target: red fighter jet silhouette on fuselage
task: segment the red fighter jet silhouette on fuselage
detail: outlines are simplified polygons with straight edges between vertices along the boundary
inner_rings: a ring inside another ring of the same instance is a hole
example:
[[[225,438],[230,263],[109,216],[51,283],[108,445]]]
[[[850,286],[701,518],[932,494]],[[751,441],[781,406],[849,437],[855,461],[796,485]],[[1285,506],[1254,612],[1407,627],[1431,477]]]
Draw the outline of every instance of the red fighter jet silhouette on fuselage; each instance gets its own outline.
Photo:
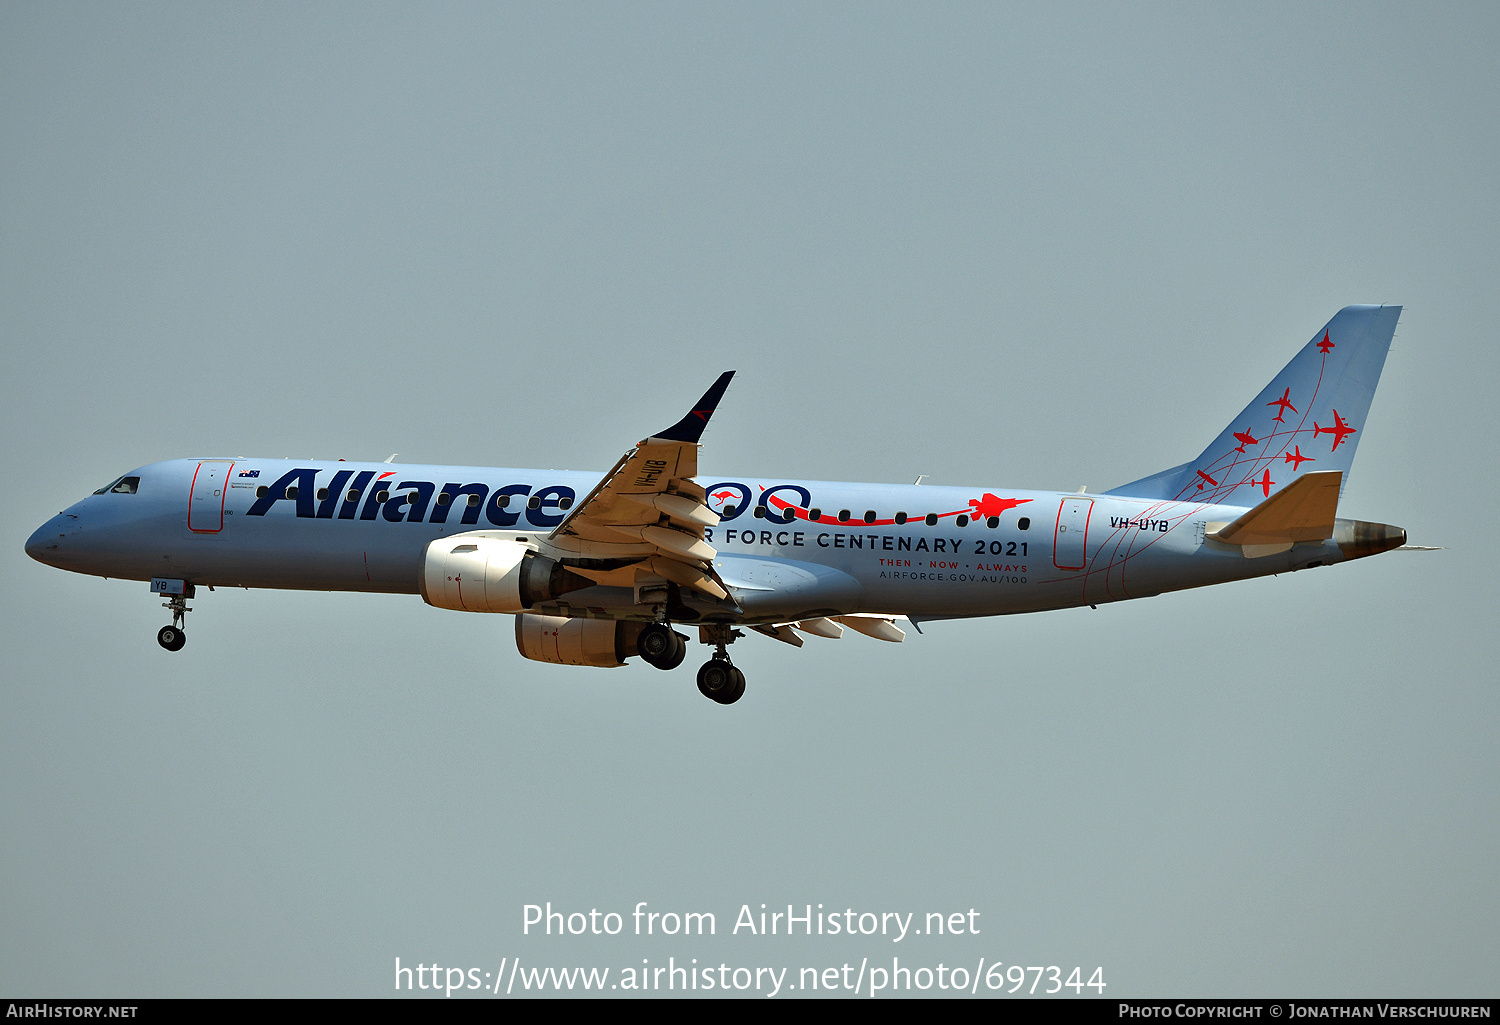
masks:
[[[1303,457],[1300,453],[1300,446],[1294,446],[1295,450],[1294,454],[1290,453],[1284,454],[1285,461],[1293,464],[1294,473],[1300,470],[1300,463],[1304,461],[1316,461],[1311,457]]]
[[[1335,426],[1328,428],[1322,428],[1314,421],[1315,436],[1325,433],[1332,433],[1335,437],[1332,450],[1336,450],[1348,434],[1355,433],[1357,429],[1350,427],[1339,415],[1335,408],[1333,412],[1335,420]]]
[[[974,499],[968,500],[968,505],[972,507],[971,518],[977,521],[993,516],[998,516],[1007,510],[1013,508],[1030,501],[1029,499],[1002,499],[990,493],[985,493],[982,499]]]
[[[1236,447],[1235,451],[1242,453],[1246,453],[1245,445],[1250,444],[1260,444],[1247,430],[1246,432],[1234,432],[1233,437],[1241,443]]]
[[[1289,402],[1289,387],[1285,389],[1282,397],[1265,404],[1269,406],[1272,405],[1279,407],[1278,417],[1274,418],[1274,422],[1284,422],[1284,413],[1289,409],[1293,412],[1297,412],[1296,408]]]

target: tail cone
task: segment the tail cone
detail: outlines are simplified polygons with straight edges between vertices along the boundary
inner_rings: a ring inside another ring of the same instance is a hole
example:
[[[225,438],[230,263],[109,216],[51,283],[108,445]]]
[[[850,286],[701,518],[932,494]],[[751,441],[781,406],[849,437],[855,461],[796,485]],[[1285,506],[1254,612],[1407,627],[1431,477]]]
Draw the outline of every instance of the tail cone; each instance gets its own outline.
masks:
[[[1340,519],[1336,521],[1334,539],[1347,559],[1358,559],[1382,553],[1402,546],[1406,543],[1407,535],[1404,528],[1386,524],[1366,521]]]

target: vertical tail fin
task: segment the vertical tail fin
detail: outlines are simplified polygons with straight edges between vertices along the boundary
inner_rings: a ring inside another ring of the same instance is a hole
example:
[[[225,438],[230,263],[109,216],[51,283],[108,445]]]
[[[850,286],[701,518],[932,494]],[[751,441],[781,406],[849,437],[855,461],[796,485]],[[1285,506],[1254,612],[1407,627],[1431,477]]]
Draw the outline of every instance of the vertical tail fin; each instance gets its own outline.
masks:
[[[1310,471],[1342,471],[1345,483],[1401,310],[1400,306],[1349,306],[1340,311],[1195,460],[1111,490],[1109,494],[1155,499],[1254,506]]]

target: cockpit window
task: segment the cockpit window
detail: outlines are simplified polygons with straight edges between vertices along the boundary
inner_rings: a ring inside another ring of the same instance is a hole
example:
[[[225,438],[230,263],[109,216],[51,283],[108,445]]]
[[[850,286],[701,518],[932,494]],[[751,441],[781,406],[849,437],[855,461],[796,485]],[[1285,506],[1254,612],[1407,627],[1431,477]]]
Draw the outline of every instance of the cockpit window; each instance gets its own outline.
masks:
[[[99,495],[109,493],[133,495],[137,493],[140,480],[139,476],[125,476],[114,481],[93,493]]]

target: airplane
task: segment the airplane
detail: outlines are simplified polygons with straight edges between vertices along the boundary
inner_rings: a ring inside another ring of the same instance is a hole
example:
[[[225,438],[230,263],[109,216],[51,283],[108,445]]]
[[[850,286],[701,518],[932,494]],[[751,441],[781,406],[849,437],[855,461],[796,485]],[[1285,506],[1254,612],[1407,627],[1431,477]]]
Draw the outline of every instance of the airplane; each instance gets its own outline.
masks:
[[[1285,453],[1284,458],[1285,462],[1293,464],[1294,471],[1300,469],[1301,463],[1304,462],[1316,461],[1311,457],[1303,456],[1300,452],[1300,445],[1295,445],[1293,453]]]
[[[1290,388],[1287,388],[1281,397],[1265,404],[1278,406],[1278,413],[1273,422],[1284,423],[1284,415],[1286,411],[1297,412],[1296,408],[1289,402],[1289,398]]]
[[[1261,443],[1248,431],[1243,432],[1234,432],[1233,437],[1241,444],[1234,450],[1242,453],[1246,452],[1245,445],[1252,445]]]
[[[1329,428],[1322,428],[1314,421],[1314,436],[1326,433],[1334,434],[1333,450],[1336,450],[1348,434],[1354,433],[1356,429],[1348,426],[1345,420],[1339,416],[1337,409],[1332,409],[1336,425]]]
[[[722,705],[739,701],[747,683],[727,649],[750,632],[801,647],[804,635],[837,639],[846,629],[894,643],[927,622],[1098,605],[1194,587],[1346,562],[1406,546],[1403,528],[1336,515],[1359,438],[1338,413],[1335,430],[1303,425],[1337,405],[1358,422],[1366,417],[1400,313],[1399,306],[1351,306],[1340,311],[1197,458],[1101,494],[967,487],[763,479],[699,471],[700,441],[734,374],[724,372],[681,420],[633,445],[606,473],[216,456],[167,460],[132,469],[41,525],[25,544],[27,555],[50,566],[85,574],[147,581],[173,617],[156,638],[173,653],[185,647],[184,619],[200,589],[230,586],[414,594],[441,610],[513,615],[517,648],[525,658],[559,664],[616,668],[634,657],[662,670],[684,662],[693,626],[713,654],[696,672],[699,692]],[[1271,481],[1268,469],[1292,446],[1337,431],[1332,449],[1317,452],[1320,468]],[[1302,422],[1278,432],[1265,423],[1276,394],[1307,396]],[[1265,428],[1266,445],[1249,458],[1233,445],[1236,423]]]

